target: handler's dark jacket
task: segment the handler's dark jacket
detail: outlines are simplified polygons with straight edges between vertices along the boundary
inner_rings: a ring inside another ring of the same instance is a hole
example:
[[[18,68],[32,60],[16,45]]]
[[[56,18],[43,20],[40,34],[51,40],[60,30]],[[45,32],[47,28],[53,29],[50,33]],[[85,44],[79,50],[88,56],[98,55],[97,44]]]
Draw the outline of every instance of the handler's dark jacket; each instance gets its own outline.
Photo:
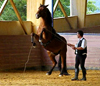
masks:
[[[83,50],[77,50],[77,55],[86,55],[87,53],[87,47]],[[78,46],[79,47],[81,47],[82,42],[84,38],[83,39],[79,41]],[[75,53],[76,55],[76,51],[75,49]]]

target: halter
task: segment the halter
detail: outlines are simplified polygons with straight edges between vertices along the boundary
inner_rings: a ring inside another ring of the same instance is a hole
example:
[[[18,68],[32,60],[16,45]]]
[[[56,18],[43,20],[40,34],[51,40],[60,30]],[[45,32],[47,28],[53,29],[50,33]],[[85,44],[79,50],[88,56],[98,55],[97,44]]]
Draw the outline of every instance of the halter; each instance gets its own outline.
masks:
[[[55,37],[54,36],[53,34],[52,37],[47,43],[43,43],[41,40],[40,44],[45,47],[49,45]]]
[[[57,35],[56,31],[54,30],[54,28],[52,27],[52,31],[47,30],[51,33],[52,33],[52,38],[47,43],[44,43],[41,40],[40,43],[42,46],[46,47],[47,46],[52,42],[52,40],[57,37],[55,35]],[[41,39],[43,31],[41,32],[40,39]],[[54,34],[56,34],[54,35]],[[45,29],[45,28],[44,29]]]

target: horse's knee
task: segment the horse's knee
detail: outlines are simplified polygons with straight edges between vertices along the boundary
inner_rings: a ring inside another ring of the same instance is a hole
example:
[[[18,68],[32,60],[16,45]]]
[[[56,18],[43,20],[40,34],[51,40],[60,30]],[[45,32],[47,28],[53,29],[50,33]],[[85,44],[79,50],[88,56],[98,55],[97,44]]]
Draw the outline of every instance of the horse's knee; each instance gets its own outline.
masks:
[[[53,63],[53,66],[56,66],[57,63],[56,59]]]
[[[32,32],[31,35],[31,36],[35,36],[36,34]]]

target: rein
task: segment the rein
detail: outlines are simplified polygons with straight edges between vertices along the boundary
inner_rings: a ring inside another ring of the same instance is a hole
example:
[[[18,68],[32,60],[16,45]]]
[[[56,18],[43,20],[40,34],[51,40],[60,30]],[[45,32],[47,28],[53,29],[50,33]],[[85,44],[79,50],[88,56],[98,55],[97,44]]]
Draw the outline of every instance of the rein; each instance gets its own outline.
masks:
[[[44,43],[42,41],[43,38],[42,37],[43,32],[45,28],[44,28],[41,33],[39,39],[40,44],[45,47],[50,44],[55,37],[54,36],[53,34],[52,37],[48,42]],[[53,33],[53,32],[52,31],[52,33]]]
[[[41,45],[45,47],[50,44],[55,37],[52,35],[52,38],[46,43],[40,42]]]

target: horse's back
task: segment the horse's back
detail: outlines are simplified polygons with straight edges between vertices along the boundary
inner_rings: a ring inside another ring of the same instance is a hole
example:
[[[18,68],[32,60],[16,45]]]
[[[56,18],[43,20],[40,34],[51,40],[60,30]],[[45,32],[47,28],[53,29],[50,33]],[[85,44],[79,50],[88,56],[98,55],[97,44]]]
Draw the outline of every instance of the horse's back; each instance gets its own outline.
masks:
[[[54,28],[53,27],[53,31],[52,31],[55,38],[63,42],[63,43],[67,43],[66,39],[62,36],[58,34]]]

